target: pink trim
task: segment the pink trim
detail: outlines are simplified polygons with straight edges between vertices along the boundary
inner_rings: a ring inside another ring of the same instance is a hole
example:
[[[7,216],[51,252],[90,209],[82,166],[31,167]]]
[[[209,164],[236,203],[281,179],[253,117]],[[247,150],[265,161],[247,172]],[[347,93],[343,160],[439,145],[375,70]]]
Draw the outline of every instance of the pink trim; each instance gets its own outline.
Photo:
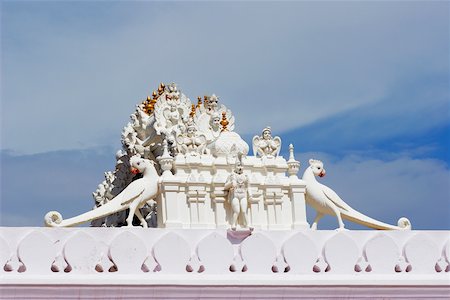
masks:
[[[250,297],[260,299],[311,299],[328,299],[340,297],[345,298],[363,298],[367,299],[376,298],[405,299],[448,299],[450,292],[450,286],[397,286],[393,287],[379,286],[297,286],[293,287],[279,286],[178,286],[174,285],[154,286],[130,286],[124,285],[120,286],[92,285],[9,285],[0,287],[0,299],[7,299],[81,299],[85,298],[94,299],[147,299],[152,298],[159,299],[163,298],[178,299],[204,299],[208,298],[221,299],[237,299]]]

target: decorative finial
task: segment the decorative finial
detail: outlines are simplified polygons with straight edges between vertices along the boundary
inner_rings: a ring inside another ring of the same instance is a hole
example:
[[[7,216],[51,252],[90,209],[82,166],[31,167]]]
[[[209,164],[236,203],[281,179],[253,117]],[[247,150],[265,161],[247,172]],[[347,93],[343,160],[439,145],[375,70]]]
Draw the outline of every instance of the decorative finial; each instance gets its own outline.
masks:
[[[190,117],[193,118],[195,116],[196,108],[195,104],[192,104],[191,108]]]
[[[202,102],[202,98],[200,96],[196,98],[198,99],[196,100],[198,100],[196,108],[199,109],[201,106]]]
[[[295,160],[294,153],[294,147],[292,143],[289,145],[289,160]]]
[[[149,102],[150,102],[151,98],[152,97],[148,96],[147,97],[146,101]]]
[[[169,152],[167,139],[164,139],[162,144],[163,148],[163,154],[159,157],[157,159],[163,172],[162,176],[171,176],[173,175],[170,170],[172,169],[174,159],[173,158],[170,154]]]
[[[298,172],[300,168],[300,162],[295,160],[294,153],[294,147],[292,143],[289,146],[289,160],[287,161],[288,167],[288,173],[291,178],[298,178],[297,175]]]
[[[164,90],[165,87],[163,83],[160,83],[159,87],[158,88],[158,94],[161,95],[163,94]]]
[[[228,122],[225,110],[223,113],[222,111],[222,119],[220,123],[222,126],[222,130],[220,131],[225,132],[223,131],[228,131],[227,126],[229,124],[229,120]]]
[[[156,99],[158,96],[157,92],[155,89],[152,94],[153,99]]]
[[[203,103],[205,108],[209,107],[208,106],[208,101],[209,103],[208,97],[206,94],[204,97],[204,103]]]

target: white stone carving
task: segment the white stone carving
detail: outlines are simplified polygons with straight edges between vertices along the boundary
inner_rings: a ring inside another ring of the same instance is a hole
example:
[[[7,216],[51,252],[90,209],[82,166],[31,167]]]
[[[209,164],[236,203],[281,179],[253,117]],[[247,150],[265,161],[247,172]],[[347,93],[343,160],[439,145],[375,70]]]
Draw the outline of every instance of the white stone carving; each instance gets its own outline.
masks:
[[[267,127],[262,130],[261,136],[254,136],[252,140],[253,144],[253,150],[254,156],[265,157],[269,158],[278,156],[280,152],[281,148],[281,138],[277,136],[272,138],[271,131],[271,127]]]
[[[326,173],[322,161],[311,159],[309,161],[310,166],[305,171],[302,179],[307,183],[306,196],[307,203],[313,207],[317,212],[314,222],[310,228],[314,230],[317,229],[317,224],[324,214],[334,215],[337,217],[339,225],[339,229],[344,229],[344,224],[341,217],[368,227],[376,229],[411,229],[411,225],[408,219],[403,217],[398,222],[398,226],[390,225],[376,220],[366,216],[353,209],[342,200],[333,190],[317,181],[315,176],[323,177]]]
[[[77,232],[64,244],[64,254],[65,258],[69,264],[70,272],[84,274],[95,273],[95,268],[97,264],[101,258],[101,248],[99,242],[95,240],[92,236],[84,232]]]
[[[241,254],[248,272],[251,273],[265,274],[272,273],[272,267],[276,260],[277,256],[276,248],[273,242],[263,234],[257,233],[252,235],[243,241],[241,245],[240,250]]]
[[[126,231],[118,235],[114,239],[111,243],[109,250],[112,260],[117,267],[117,272],[127,274],[138,273],[142,272],[141,268],[147,256],[147,249],[143,241],[133,233]]]
[[[368,261],[371,267],[371,272],[378,273],[395,273],[395,266],[399,259],[401,255],[399,248],[395,242],[392,238],[385,235],[380,234],[369,240],[366,244],[364,251]]]
[[[40,274],[51,273],[51,267],[52,263],[56,256],[56,251],[55,244],[51,241],[49,237],[41,232],[37,231],[33,231],[25,237],[21,241],[18,248],[18,254],[19,258],[24,265],[28,273],[35,273]]]
[[[58,227],[72,226],[110,215],[114,213],[122,211],[128,208],[130,211],[127,218],[127,225],[132,226],[133,215],[136,215],[140,221],[143,227],[147,227],[147,223],[138,209],[143,207],[148,201],[152,200],[157,196],[159,191],[158,182],[159,177],[155,169],[153,160],[143,159],[138,156],[133,156],[130,160],[133,173],[142,173],[143,177],[134,181],[129,185],[118,195],[107,203],[91,211],[69,219],[63,220],[61,214],[55,211],[47,213],[45,217],[46,226]]]
[[[154,226],[169,228],[223,228],[236,227],[238,223],[244,228],[249,227],[256,229],[304,229],[309,227],[306,218],[305,195],[309,195],[309,203],[318,210],[318,215],[311,228],[317,228],[317,222],[324,213],[336,214],[341,229],[343,225],[341,217],[380,229],[395,229],[410,227],[409,221],[402,217],[400,226],[391,226],[366,217],[350,208],[330,189],[315,181],[311,167],[307,169],[309,188],[305,188],[307,182],[298,178],[300,163],[295,159],[293,144],[289,148],[289,161],[280,156],[281,138],[272,136],[270,127],[264,128],[261,135],[252,139],[253,156],[248,156],[249,146],[234,129],[235,121],[232,112],[220,102],[216,95],[206,96],[203,104],[200,97],[196,105],[173,84],[160,84],[158,90],[136,107],[122,133],[122,149],[117,152],[115,171],[105,172],[105,180],[99,184],[93,195],[96,204],[93,211],[64,221],[58,212],[51,212],[45,216],[48,226],[72,226],[91,220],[91,226],[131,226],[135,214],[143,227]],[[140,157],[153,165],[151,178],[136,176],[130,171],[132,163],[130,157]],[[232,168],[238,158],[238,152],[245,157],[242,174]],[[245,179],[245,193],[237,193],[240,179]],[[282,260],[275,265],[281,267]]]
[[[324,248],[324,255],[326,260],[330,267],[330,271],[334,273],[350,273],[355,270],[355,266],[360,255],[358,247],[355,241],[349,236],[344,232],[338,233],[327,241]]]
[[[249,151],[249,147],[247,143],[241,138],[239,134],[235,133],[236,132],[222,131],[218,139],[214,142],[211,148],[211,151],[214,156],[228,158],[233,157],[233,158],[237,157],[237,153],[241,153],[245,156]]]
[[[197,249],[197,252],[200,260],[205,269],[205,273],[211,273],[224,274],[229,272],[229,269],[233,259],[234,253],[232,245],[226,238],[222,236],[217,233],[212,233],[199,242]]]
[[[187,122],[186,131],[182,133],[178,133],[176,137],[178,148],[178,152],[185,155],[196,155],[209,154],[209,149],[206,148],[207,144],[207,140],[205,134],[198,132],[197,128],[192,118]]]
[[[1,255],[10,262],[1,268],[2,293],[8,285],[35,285],[63,284],[68,281],[75,285],[118,285],[122,286],[140,284],[165,285],[170,284],[191,285],[202,281],[225,286],[258,285],[330,285],[371,285],[384,286],[401,285],[409,289],[415,285],[441,287],[441,291],[448,287],[448,271],[443,263],[440,269],[435,267],[442,259],[442,251],[447,249],[449,231],[348,231],[344,232],[300,230],[255,230],[252,235],[242,240],[233,238],[226,229],[157,229],[148,230],[140,228],[75,228],[57,229],[22,227],[9,228],[3,227],[0,231],[0,240],[8,241],[8,247],[1,246]],[[393,273],[394,255],[405,253],[407,260],[399,271]],[[373,270],[366,270],[362,249],[363,249]],[[53,258],[59,269],[51,268]],[[108,257],[108,248],[110,257],[114,262],[114,268]],[[360,264],[362,271],[354,267]],[[326,261],[320,256],[325,253]],[[17,252],[23,263],[16,257]],[[382,255],[387,255],[383,263]]]
[[[214,142],[218,137],[222,129],[220,125],[221,118],[224,112],[228,122],[227,127],[229,131],[233,131],[235,127],[235,119],[231,111],[224,105],[219,103],[219,98],[214,94],[209,97],[205,95],[204,105],[201,107],[199,98],[198,112],[195,115],[195,122],[198,126],[199,130],[204,133],[207,139],[208,143]]]
[[[406,244],[404,250],[405,256],[407,260],[411,265],[411,273],[436,273],[435,266],[441,254],[436,244],[428,237],[424,234],[417,234],[410,239]]]
[[[156,261],[160,264],[162,273],[186,273],[186,267],[190,257],[190,249],[188,244],[184,238],[177,234],[170,232],[162,237],[154,246],[153,251]]]
[[[311,273],[316,262],[319,256],[319,251],[313,240],[301,233],[297,233],[284,243],[283,247],[283,251],[284,257],[290,269],[290,272],[295,273],[302,274]]]
[[[249,178],[243,173],[242,154],[238,154],[238,158],[236,161],[234,169],[232,174],[228,178],[225,184],[225,190],[228,190],[229,194],[228,196],[232,209],[233,214],[231,223],[232,229],[236,229],[238,222],[238,217],[242,216],[243,220],[242,221],[241,227],[246,228],[248,227],[249,223],[247,212],[248,206],[248,201],[252,199],[251,191],[249,185]]]
[[[185,131],[185,123],[188,119],[191,105],[190,100],[179,92],[175,84],[168,85],[168,92],[162,95],[160,100],[155,105],[154,111],[155,121],[154,128],[158,135],[163,134],[173,141],[177,135]]]
[[[9,259],[11,255],[11,252],[9,247],[6,241],[1,237],[0,238],[0,273],[2,273],[5,271],[6,271],[4,267]]]

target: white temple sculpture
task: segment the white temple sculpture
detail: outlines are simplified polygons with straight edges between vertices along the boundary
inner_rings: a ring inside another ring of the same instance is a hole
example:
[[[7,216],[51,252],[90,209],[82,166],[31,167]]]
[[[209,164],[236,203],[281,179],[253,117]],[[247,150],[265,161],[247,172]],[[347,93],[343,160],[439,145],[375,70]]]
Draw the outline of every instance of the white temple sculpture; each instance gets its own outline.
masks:
[[[46,224],[53,227],[63,227],[77,225],[99,218],[105,217],[114,213],[129,209],[128,216],[126,220],[128,226],[132,226],[132,221],[135,214],[138,218],[142,227],[147,227],[147,222],[140,211],[147,202],[153,200],[158,194],[159,190],[159,177],[154,167],[155,162],[147,159],[142,159],[138,154],[130,158],[131,167],[130,171],[134,174],[142,173],[142,177],[132,182],[118,195],[103,205],[93,210],[72,218],[64,220],[58,212],[52,211],[46,214],[45,219]]]
[[[252,141],[253,143],[253,150],[254,156],[265,157],[271,158],[279,155],[281,148],[281,138],[277,136],[272,138],[271,131],[271,127],[267,127],[263,129],[261,136],[254,136]]]
[[[90,221],[92,226],[154,226],[165,228],[244,229],[305,229],[310,228],[306,218],[306,201],[319,212],[311,227],[316,230],[318,220],[325,214],[336,215],[340,229],[344,228],[342,218],[377,229],[407,229],[411,227],[410,222],[405,218],[400,219],[399,226],[392,226],[372,219],[357,212],[344,203],[332,190],[317,182],[314,177],[325,175],[321,161],[311,160],[302,180],[297,177],[301,164],[295,160],[293,144],[289,148],[290,153],[288,161],[280,155],[281,137],[272,137],[271,127],[263,128],[261,136],[255,136],[252,141],[253,156],[248,156],[249,146],[234,130],[234,117],[231,111],[223,105],[215,95],[200,97],[195,105],[173,83],[168,85],[160,84],[157,91],[136,107],[122,133],[122,149],[117,152],[115,171],[105,172],[105,179],[93,194],[95,205],[93,210],[84,214],[64,220],[58,212],[49,212],[45,218],[46,225],[55,227],[72,226]],[[142,175],[134,175],[137,169]]]
[[[411,223],[407,218],[403,217],[398,220],[398,226],[395,226],[381,222],[366,216],[353,209],[342,200],[333,190],[317,181],[315,176],[324,177],[326,172],[321,161],[310,158],[309,162],[310,166],[305,171],[302,179],[306,182],[307,186],[306,195],[306,202],[310,205],[318,212],[311,226],[313,230],[317,229],[318,221],[322,218],[324,214],[335,215],[338,220],[340,230],[344,229],[344,224],[341,217],[366,226],[371,228],[380,229],[411,229]]]
[[[249,187],[249,179],[247,175],[245,175],[243,171],[242,154],[239,153],[235,165],[233,172],[230,174],[225,183],[225,190],[227,190],[229,194],[229,199],[231,206],[233,215],[231,225],[234,230],[236,229],[238,222],[238,217],[242,215],[242,227],[247,228],[249,223],[247,213],[248,205],[248,201],[251,201],[252,199],[251,191]]]

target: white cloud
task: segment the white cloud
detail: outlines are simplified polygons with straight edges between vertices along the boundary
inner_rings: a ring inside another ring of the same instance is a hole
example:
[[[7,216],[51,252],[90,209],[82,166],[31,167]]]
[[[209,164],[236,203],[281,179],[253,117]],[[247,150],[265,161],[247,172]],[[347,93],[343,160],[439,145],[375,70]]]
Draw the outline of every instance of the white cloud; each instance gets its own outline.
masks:
[[[396,84],[412,73],[448,71],[448,3],[362,3],[350,2],[328,3],[291,2],[275,3],[179,3],[140,2],[133,5],[103,4],[89,9],[91,14],[78,15],[65,12],[63,4],[39,3],[40,10],[13,10],[14,3],[4,4],[2,34],[2,130],[3,134],[2,147],[28,153],[60,149],[84,148],[116,142],[135,104],[145,97],[161,81],[175,81],[193,100],[198,95],[215,92],[235,112],[239,131],[253,133],[270,123],[278,131],[309,123],[327,116],[379,100]],[[53,18],[46,10],[64,17]],[[71,9],[87,4],[71,4]],[[421,104],[413,101],[411,108]]]

